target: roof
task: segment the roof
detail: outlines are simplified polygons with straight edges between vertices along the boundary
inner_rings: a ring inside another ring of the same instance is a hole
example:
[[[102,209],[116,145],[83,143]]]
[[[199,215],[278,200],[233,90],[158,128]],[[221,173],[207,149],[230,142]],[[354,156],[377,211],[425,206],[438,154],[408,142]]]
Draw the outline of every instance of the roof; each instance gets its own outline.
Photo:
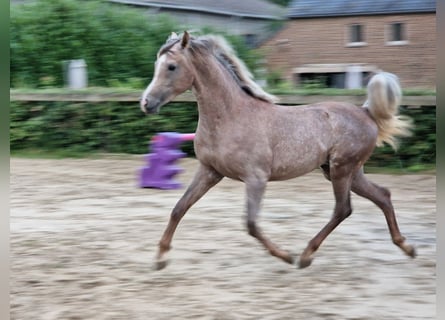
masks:
[[[246,17],[262,19],[284,19],[286,15],[286,8],[270,3],[264,0],[180,0],[157,0],[153,1],[147,0],[108,0],[111,2],[150,7],[199,12],[233,16]]]
[[[329,17],[340,16],[371,15],[394,14],[419,13],[432,12],[436,12],[436,0],[328,0],[293,0],[288,7],[288,18],[295,18]]]

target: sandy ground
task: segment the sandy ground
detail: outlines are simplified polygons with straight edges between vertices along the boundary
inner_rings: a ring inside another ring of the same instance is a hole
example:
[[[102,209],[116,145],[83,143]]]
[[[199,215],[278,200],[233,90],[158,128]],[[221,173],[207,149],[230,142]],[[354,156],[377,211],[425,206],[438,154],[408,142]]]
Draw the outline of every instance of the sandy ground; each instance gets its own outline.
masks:
[[[181,223],[174,238],[170,265],[162,271],[152,271],[157,244],[167,222],[171,209],[185,189],[167,191],[137,188],[137,169],[144,164],[141,156],[121,157],[114,156],[98,159],[55,160],[11,159],[10,215],[11,241],[11,319],[219,319],[327,319],[384,320],[435,319],[436,215],[435,176],[423,175],[367,175],[374,181],[391,189],[401,231],[418,250],[418,258],[408,258],[391,242],[383,215],[370,201],[353,196],[354,213],[330,235],[320,248],[310,268],[299,269],[270,256],[256,240],[247,235],[244,224],[244,185],[226,178],[192,208]],[[318,171],[290,181],[269,183],[260,221],[263,231],[274,241],[297,256],[330,217],[333,206],[331,186]],[[182,159],[179,165],[186,170],[177,178],[186,185],[190,181],[197,164],[196,160]]]

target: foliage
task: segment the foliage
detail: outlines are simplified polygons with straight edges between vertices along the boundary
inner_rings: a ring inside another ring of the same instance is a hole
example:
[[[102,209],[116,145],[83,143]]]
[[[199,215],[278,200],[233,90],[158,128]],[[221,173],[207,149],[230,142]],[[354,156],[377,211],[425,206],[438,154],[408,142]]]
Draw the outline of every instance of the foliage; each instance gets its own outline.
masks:
[[[421,108],[402,108],[400,113],[411,117],[414,123],[413,134],[411,137],[407,137],[400,140],[400,145],[397,151],[395,151],[386,145],[375,150],[373,155],[367,163],[370,166],[380,167],[384,166],[396,168],[423,168],[425,164],[435,164],[436,158],[436,109],[432,107],[425,107]]]
[[[134,153],[139,154],[147,152],[148,143],[153,135],[159,132],[169,131],[182,132],[194,132],[197,124],[197,110],[194,104],[183,104],[171,103],[161,109],[161,114],[144,117],[137,104],[99,103],[101,104],[55,102],[35,103],[24,103],[12,102],[10,112],[10,145],[11,151],[32,149],[41,149],[49,151],[61,150],[84,153],[89,152]]]
[[[152,137],[159,132],[170,131],[184,133],[191,133],[195,131],[198,119],[198,113],[195,103],[170,103],[162,108],[160,114],[156,115],[144,116],[136,103],[114,103],[110,102],[102,103],[32,102],[12,102],[10,109],[10,147],[12,152],[41,149],[50,152],[58,152],[62,151],[69,154],[102,152],[142,154],[148,152],[148,144]],[[436,143],[435,107],[425,107],[414,109],[402,108],[401,113],[412,117],[415,123],[414,136],[401,140],[400,149],[396,152],[389,147],[376,148],[373,155],[366,165],[372,167],[387,167],[408,170],[415,170],[428,168],[435,164],[436,153],[435,149]],[[184,151],[193,156],[193,143],[189,142],[181,146]]]
[[[161,16],[150,21],[137,10],[96,1],[52,0],[39,0],[29,4],[11,6],[10,41],[11,71],[11,83],[12,87],[23,86],[42,87],[63,85],[63,72],[64,62],[73,59],[85,59],[88,66],[88,74],[91,85],[106,85],[112,78],[122,82],[132,77],[145,78],[153,73],[153,60],[158,49],[172,29],[173,23],[168,18]]]
[[[285,6],[285,7],[289,5],[292,0],[269,0],[267,1],[281,6]]]
[[[157,51],[172,31],[177,31],[173,20],[164,15],[148,16],[143,11],[126,6],[96,1],[54,0],[39,0],[28,4],[11,6],[10,25],[11,87],[36,87],[41,88],[60,87],[64,85],[63,72],[67,61],[74,59],[85,59],[87,66],[89,84],[93,86],[131,86],[140,88],[148,84],[145,79],[151,78]],[[241,41],[239,37],[231,36],[228,40],[233,43],[241,57],[247,59],[251,65],[255,58]]]

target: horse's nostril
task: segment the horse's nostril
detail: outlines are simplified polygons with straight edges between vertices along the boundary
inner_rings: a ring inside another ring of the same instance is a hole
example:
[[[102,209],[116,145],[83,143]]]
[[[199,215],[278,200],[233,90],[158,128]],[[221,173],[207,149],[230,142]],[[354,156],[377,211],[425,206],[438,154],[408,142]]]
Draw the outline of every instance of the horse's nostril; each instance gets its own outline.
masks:
[[[146,107],[148,103],[148,100],[144,98],[141,98],[140,101],[140,109],[145,113],[147,113]]]
[[[148,104],[148,100],[143,98],[140,98],[140,104],[143,108],[144,107]]]

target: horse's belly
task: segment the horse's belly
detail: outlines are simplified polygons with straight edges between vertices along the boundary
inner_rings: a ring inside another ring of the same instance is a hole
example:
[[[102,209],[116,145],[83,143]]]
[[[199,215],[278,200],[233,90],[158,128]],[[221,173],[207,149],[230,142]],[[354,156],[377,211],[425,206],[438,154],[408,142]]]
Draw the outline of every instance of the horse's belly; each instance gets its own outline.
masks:
[[[257,176],[261,171],[266,175],[270,181],[277,180],[286,180],[307,174],[326,162],[327,153],[326,148],[323,144],[318,142],[307,145],[302,145],[298,143],[288,143],[272,147],[264,146],[264,148],[259,147],[252,144],[243,144],[241,148],[239,144],[227,146],[227,144],[221,143],[210,147],[206,144],[195,145],[195,153],[199,161],[205,165],[213,168],[222,175],[229,178],[237,180],[244,180],[251,176]]]
[[[316,165],[312,163],[312,164],[304,166],[294,167],[284,167],[274,168],[272,172],[269,180],[272,181],[286,180],[298,177],[306,174],[312,171],[320,166],[321,165],[317,164]]]
[[[276,180],[284,180],[293,178],[304,175],[321,166],[327,159],[327,154],[326,150],[315,148],[302,152],[288,152],[280,155],[276,154],[273,161],[270,179],[271,181]]]

